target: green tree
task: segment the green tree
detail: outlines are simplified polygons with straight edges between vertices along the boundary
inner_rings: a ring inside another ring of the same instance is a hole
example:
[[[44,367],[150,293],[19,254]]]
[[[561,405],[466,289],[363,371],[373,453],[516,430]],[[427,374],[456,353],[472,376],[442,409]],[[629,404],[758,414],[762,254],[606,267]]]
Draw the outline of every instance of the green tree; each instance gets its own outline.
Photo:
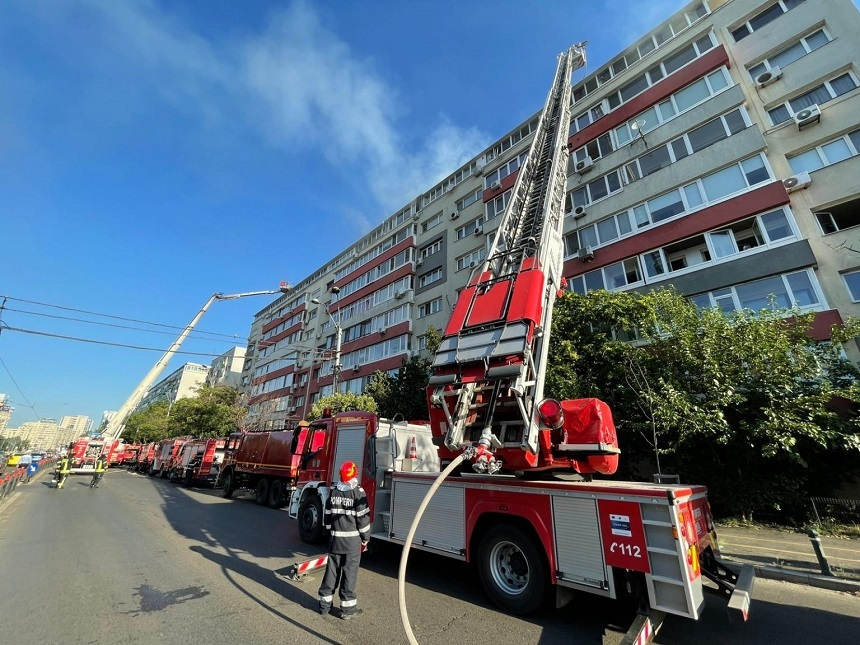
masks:
[[[307,416],[308,420],[313,420],[321,417],[325,409],[330,409],[332,414],[336,414],[345,411],[360,411],[377,412],[378,408],[375,400],[370,396],[366,394],[357,394],[350,392],[337,392],[327,396],[321,397],[313,404],[309,413]]]
[[[247,412],[240,404],[242,395],[234,388],[226,386],[214,386],[202,385],[197,392],[197,396],[178,400],[171,407],[168,425],[168,432],[171,437],[187,435],[204,438],[224,437],[240,428]]]
[[[147,443],[164,439],[168,437],[168,417],[169,403],[165,401],[159,401],[138,412],[133,413],[127,420],[123,434],[124,441]]]
[[[836,401],[860,402],[857,369],[841,357],[838,343],[814,343],[809,333],[813,315],[771,309],[755,313],[747,310],[727,317],[718,309],[699,310],[672,290],[659,290],[648,294],[591,292],[586,296],[567,294],[556,304],[546,392],[560,398],[598,397],[610,404],[619,434],[628,476],[637,464],[650,461],[678,472],[684,481],[708,484],[714,504],[727,514],[748,516],[755,512],[799,513],[811,495],[829,492],[842,479],[857,473],[860,454],[860,426],[857,418],[834,407]],[[836,341],[858,335],[858,320],[833,329]]]

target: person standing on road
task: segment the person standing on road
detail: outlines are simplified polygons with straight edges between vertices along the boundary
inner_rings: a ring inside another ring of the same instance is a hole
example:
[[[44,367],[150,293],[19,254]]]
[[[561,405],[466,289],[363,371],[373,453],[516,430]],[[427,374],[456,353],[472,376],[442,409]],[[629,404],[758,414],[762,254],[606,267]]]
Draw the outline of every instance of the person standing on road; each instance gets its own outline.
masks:
[[[17,465],[19,469],[27,469],[26,478],[26,482],[29,482],[30,478],[29,468],[32,464],[32,455],[29,453],[24,453],[20,458]]]
[[[340,482],[332,489],[325,506],[324,523],[330,534],[328,561],[322,584],[319,590],[319,613],[326,616],[332,608],[334,590],[339,587],[341,618],[347,620],[361,613],[357,606],[357,596],[356,589],[361,553],[368,542],[370,535],[369,509],[365,492],[358,482],[358,469],[355,463],[348,461],[340,467]]]
[[[93,477],[89,488],[97,488],[99,483],[107,469],[107,467],[104,455],[101,455],[96,459]]]
[[[62,489],[64,484],[70,473],[71,467],[71,460],[69,456],[65,456],[58,461],[57,472],[57,483],[55,487],[57,489]]]

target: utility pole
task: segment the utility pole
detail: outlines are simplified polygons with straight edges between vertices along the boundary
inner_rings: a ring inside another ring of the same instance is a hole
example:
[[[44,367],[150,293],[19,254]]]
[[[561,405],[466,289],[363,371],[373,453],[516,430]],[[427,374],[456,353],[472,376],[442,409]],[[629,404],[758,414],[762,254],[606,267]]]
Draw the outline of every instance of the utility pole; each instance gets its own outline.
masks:
[[[285,294],[292,290],[291,284],[283,281],[279,289],[232,294],[215,293],[211,296],[189,324],[185,328],[179,336],[136,387],[114,416],[109,421],[102,435],[107,440],[116,440],[121,436],[125,423],[150,388],[155,382],[163,370],[202,317],[215,300],[232,300],[250,296],[262,295]]]
[[[342,331],[339,320],[332,315],[330,311],[330,302],[324,305],[326,311],[330,319],[336,330],[335,355],[334,365],[332,370],[333,376],[333,384],[332,393],[338,392],[338,387],[340,379],[341,365]],[[330,290],[332,295],[337,295],[341,290],[337,287],[333,286]],[[310,302],[319,306],[321,303],[318,298],[313,298]]]

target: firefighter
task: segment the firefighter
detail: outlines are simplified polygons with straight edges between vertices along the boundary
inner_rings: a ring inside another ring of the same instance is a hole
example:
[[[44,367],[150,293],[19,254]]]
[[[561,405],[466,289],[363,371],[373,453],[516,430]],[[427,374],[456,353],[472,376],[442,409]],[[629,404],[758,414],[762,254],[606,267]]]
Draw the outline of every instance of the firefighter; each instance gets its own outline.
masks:
[[[339,586],[341,612],[340,617],[346,621],[362,612],[357,607],[356,587],[361,554],[370,537],[369,509],[365,492],[358,482],[358,469],[355,463],[347,461],[340,467],[340,482],[332,489],[325,506],[324,523],[330,534],[328,561],[322,584],[319,590],[319,613],[326,616],[332,608],[334,591]]]
[[[62,489],[70,473],[71,467],[71,459],[68,455],[60,459],[58,463],[56,476],[57,480],[56,489]]]
[[[97,459],[95,463],[95,467],[93,477],[89,488],[97,488],[99,483],[107,469],[107,467],[104,455],[100,455]]]

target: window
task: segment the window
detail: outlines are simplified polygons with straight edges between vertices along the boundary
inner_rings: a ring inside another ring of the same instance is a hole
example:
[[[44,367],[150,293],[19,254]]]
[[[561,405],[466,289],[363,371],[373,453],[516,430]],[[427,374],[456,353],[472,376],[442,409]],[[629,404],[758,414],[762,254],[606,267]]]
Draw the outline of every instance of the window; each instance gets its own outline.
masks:
[[[824,235],[826,235],[843,231],[855,227],[860,226],[860,199],[856,199],[829,207],[826,211],[822,211],[814,212],[814,214]]]
[[[473,235],[477,229],[481,227],[483,222],[482,218],[478,218],[456,229],[456,236],[458,240],[462,239],[470,235]]]
[[[418,317],[421,318],[438,312],[442,310],[442,298],[440,297],[426,303],[419,305],[418,310]]]
[[[457,271],[472,268],[476,266],[483,261],[486,256],[486,249],[482,247],[462,256],[457,259]]]
[[[842,274],[842,277],[846,285],[846,287],[851,297],[853,302],[860,302],[860,269],[847,272]]]
[[[851,157],[857,155],[860,150],[860,130],[856,130],[835,140],[831,141],[805,152],[792,156],[787,157],[790,166],[795,174],[802,172],[811,172]]]
[[[434,228],[439,225],[443,222],[443,213],[440,211],[434,215],[426,221],[422,223],[422,232],[426,233],[428,231]]]
[[[619,170],[614,170],[609,173],[581,186],[568,194],[566,204],[566,212],[570,212],[577,206],[584,206],[596,201],[621,190],[622,188]]]
[[[760,29],[791,9],[800,4],[803,0],[780,0],[780,1],[764,10],[751,18],[748,22],[743,23],[731,31],[732,35],[736,42],[741,40],[757,30]]]
[[[857,87],[857,82],[852,73],[847,73],[828,81],[817,87],[768,111],[774,126],[789,120],[802,110],[814,104],[821,105]]]
[[[438,281],[442,280],[443,275],[443,271],[441,267],[439,267],[418,277],[418,285],[420,289],[428,285]]]
[[[751,77],[754,80],[761,74],[777,66],[781,68],[786,66],[830,41],[829,35],[823,30],[819,29],[789,46],[780,52],[769,57],[748,70]]]
[[[742,309],[749,309],[756,311],[771,309],[774,302],[778,308],[790,308],[794,306],[813,310],[820,309],[822,305],[813,278],[807,270],[794,273],[770,277],[694,296],[690,299],[698,308],[719,307],[726,315]]]
[[[421,249],[419,254],[421,259],[424,259],[442,250],[442,240],[441,238],[426,246]]]
[[[494,182],[499,181],[518,170],[527,157],[528,151],[522,153],[499,168],[485,176],[484,185],[485,188],[489,188]]]
[[[498,195],[486,204],[486,220],[492,219],[502,214],[507,206],[513,193],[513,190],[509,190],[499,195]]]
[[[482,196],[482,191],[483,190],[479,189],[462,198],[456,202],[457,211],[461,211],[472,204],[480,200]]]

